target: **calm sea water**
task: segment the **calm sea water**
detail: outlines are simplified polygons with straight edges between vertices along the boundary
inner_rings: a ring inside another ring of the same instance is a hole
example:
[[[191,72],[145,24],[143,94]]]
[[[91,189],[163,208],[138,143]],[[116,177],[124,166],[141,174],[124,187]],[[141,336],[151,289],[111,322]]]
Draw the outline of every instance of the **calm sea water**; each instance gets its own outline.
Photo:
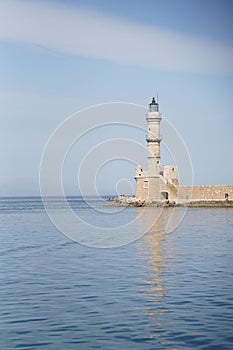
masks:
[[[47,216],[39,199],[15,199],[0,200],[1,269],[0,280],[0,348],[5,350],[16,349],[108,349],[181,349],[233,349],[233,210],[229,208],[217,209],[190,209],[179,227],[173,233],[165,234],[162,229],[152,230],[136,241],[122,247],[111,249],[90,248],[71,241],[60,233],[52,224]],[[92,210],[80,201],[74,201],[75,209],[85,213],[85,217],[92,216]],[[135,215],[137,208],[126,208],[122,217]]]

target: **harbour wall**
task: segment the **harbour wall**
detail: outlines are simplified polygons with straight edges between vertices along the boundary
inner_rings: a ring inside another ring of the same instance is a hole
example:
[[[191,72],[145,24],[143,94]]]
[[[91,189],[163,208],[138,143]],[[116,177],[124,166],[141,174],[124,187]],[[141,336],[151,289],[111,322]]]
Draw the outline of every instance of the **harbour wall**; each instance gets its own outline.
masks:
[[[206,185],[202,186],[181,186],[178,191],[179,195],[178,196],[180,200],[186,200],[190,199],[192,201],[206,201],[210,200],[217,201],[226,200],[225,194],[228,194],[228,200],[233,200],[233,185]]]

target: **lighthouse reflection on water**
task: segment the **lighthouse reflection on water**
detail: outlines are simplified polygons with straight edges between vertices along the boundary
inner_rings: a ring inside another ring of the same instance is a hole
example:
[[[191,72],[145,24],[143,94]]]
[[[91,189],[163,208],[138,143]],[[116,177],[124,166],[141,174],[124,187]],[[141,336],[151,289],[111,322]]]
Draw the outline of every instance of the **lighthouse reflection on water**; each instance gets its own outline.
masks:
[[[141,293],[148,303],[146,303],[147,307],[141,310],[147,315],[154,320],[154,332],[150,332],[149,337],[152,338],[162,336],[164,329],[164,317],[169,312],[165,306],[166,288],[166,276],[165,276],[167,269],[166,262],[167,256],[175,254],[174,247],[168,252],[164,252],[163,244],[165,237],[168,233],[166,232],[167,222],[168,222],[172,212],[172,208],[166,208],[166,210],[161,210],[161,208],[153,208],[151,207],[146,210],[138,223],[140,225],[144,225],[149,222],[151,223],[151,227],[141,240],[140,238],[136,243],[136,245],[140,260],[143,260],[142,265],[143,270],[138,282],[140,295]]]

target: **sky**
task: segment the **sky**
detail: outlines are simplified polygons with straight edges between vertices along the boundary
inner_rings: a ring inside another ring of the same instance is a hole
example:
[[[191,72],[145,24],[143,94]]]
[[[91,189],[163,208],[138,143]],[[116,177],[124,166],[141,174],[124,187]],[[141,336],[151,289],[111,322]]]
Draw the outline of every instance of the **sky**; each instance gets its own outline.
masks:
[[[100,0],[0,0],[0,148],[0,196],[39,195],[39,176],[41,159],[45,146],[55,129],[70,116],[86,108],[104,103],[121,102],[139,105],[146,108],[152,97],[159,95],[160,110],[181,137],[189,152],[193,169],[193,183],[197,185],[218,184],[233,184],[233,163],[232,159],[233,137],[232,97],[233,93],[233,2],[229,0],[120,0],[116,1]],[[87,144],[97,149],[100,143],[115,138],[130,139],[146,147],[145,133],[134,128],[112,125],[97,130],[73,146],[64,163],[64,187],[67,194],[79,194],[80,190],[77,184],[77,172],[89,150]],[[125,159],[121,147],[121,159],[104,163],[96,173],[96,185],[100,193],[115,193],[118,185],[120,192],[134,192],[135,163]],[[84,175],[84,190],[88,195],[89,174]],[[163,149],[162,154],[162,164],[172,161]],[[146,148],[138,160],[146,167]],[[146,126],[145,114],[142,109],[141,117]]]

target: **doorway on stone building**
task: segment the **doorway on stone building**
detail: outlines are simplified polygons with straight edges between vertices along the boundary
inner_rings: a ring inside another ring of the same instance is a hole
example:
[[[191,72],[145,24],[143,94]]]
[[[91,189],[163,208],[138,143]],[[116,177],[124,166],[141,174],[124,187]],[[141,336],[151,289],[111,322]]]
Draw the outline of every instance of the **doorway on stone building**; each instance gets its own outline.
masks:
[[[169,198],[169,193],[166,191],[162,191],[161,194],[162,199],[164,200],[168,200]]]

